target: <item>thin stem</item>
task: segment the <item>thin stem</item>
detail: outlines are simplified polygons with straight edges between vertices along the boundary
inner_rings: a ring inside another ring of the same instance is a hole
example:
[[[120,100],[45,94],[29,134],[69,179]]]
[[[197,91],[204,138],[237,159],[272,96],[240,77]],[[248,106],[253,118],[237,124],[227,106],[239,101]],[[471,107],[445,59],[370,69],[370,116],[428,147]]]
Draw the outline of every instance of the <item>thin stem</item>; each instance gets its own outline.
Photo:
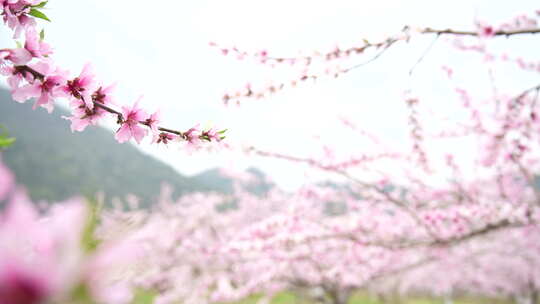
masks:
[[[435,38],[429,45],[422,54],[411,68],[409,71],[409,76],[413,76],[412,75],[417,65],[419,65],[423,60],[429,52],[433,47],[437,41],[440,36],[441,35],[437,35]]]
[[[441,29],[433,29],[428,27],[421,30],[420,33],[425,34],[436,34],[440,35],[445,34],[455,35],[476,36],[480,36],[479,32],[473,31],[461,31],[449,29],[439,30]],[[508,31],[500,30],[494,32],[492,36],[509,36],[525,34],[535,34],[540,33],[540,28],[536,28],[534,29],[525,29]]]
[[[24,75],[29,72],[35,79],[44,80],[46,76],[45,75],[26,65],[22,65],[20,66],[15,66],[16,72]],[[119,111],[95,100],[91,100],[95,107],[102,109],[110,113],[118,116],[117,124],[123,124],[124,120],[123,114]],[[184,132],[179,131],[161,126],[156,129],[162,132],[167,132],[179,136],[184,139],[188,138],[187,137]],[[149,123],[145,121],[138,121],[138,123],[149,127]],[[207,139],[201,135],[200,138],[203,139]]]

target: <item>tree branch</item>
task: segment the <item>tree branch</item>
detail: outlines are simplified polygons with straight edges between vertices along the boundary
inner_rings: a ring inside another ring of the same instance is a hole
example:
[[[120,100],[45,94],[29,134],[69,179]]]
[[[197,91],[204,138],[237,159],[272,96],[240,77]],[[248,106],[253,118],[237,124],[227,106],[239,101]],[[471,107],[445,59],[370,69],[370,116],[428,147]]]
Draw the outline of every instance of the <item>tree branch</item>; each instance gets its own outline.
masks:
[[[20,73],[25,77],[27,73],[32,75],[36,79],[42,81],[44,80],[46,76],[32,68],[26,65],[19,66],[15,66],[16,73]],[[119,111],[92,99],[94,106],[103,110],[110,113],[118,116],[117,124],[122,124],[124,120],[123,114]],[[168,128],[159,126],[158,129],[160,131],[170,133],[179,136],[183,139],[187,139],[187,135],[183,132]],[[144,121],[138,121],[138,123],[147,126],[149,126],[148,122]],[[199,139],[207,139],[202,134]],[[80,96],[76,98],[81,99]]]
[[[479,32],[473,31],[464,31],[448,29],[441,30],[439,29],[435,29],[427,27],[421,30],[420,29],[420,33],[425,34],[449,35],[453,35],[476,36],[480,36]],[[535,34],[540,33],[540,28],[536,28],[532,29],[525,29],[508,31],[500,30],[494,32],[493,35],[496,36],[505,36],[507,37],[516,35],[529,34]]]

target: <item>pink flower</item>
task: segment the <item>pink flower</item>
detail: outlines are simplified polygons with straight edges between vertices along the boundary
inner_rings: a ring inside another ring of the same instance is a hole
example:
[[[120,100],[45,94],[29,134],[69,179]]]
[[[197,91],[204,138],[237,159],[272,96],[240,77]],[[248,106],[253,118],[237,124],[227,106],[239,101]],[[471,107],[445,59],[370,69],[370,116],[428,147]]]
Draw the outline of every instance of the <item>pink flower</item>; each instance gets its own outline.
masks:
[[[90,64],[86,64],[82,71],[80,75],[72,80],[67,81],[66,85],[62,87],[62,89],[66,96],[71,97],[78,99],[83,100],[87,108],[93,109],[94,105],[92,99],[92,94],[96,88],[96,84],[94,80],[94,75],[92,71],[92,67]]]
[[[489,38],[494,37],[497,31],[496,30],[493,26],[484,24],[480,22],[477,25],[478,36],[481,38]]]
[[[21,73],[17,72],[17,71],[14,67],[10,66],[1,67],[1,64],[0,67],[0,73],[1,75],[8,76],[7,80],[9,87],[13,90],[18,89],[23,79],[25,79],[24,75]],[[32,78],[28,80],[32,81],[34,79]]]
[[[2,65],[0,61],[0,75],[8,76],[7,80],[8,84],[12,90],[12,91],[18,88],[23,80],[25,80],[29,83],[33,82],[35,79],[34,75],[26,70],[25,70],[24,66],[20,66]]]
[[[158,143],[156,144],[162,143],[166,145],[167,144],[171,141],[178,139],[178,136],[170,133],[164,132],[162,132],[154,136],[152,143]]]
[[[93,108],[89,108],[85,102],[79,99],[75,99],[71,101],[70,105],[72,108],[72,117],[62,117],[72,122],[71,127],[71,131],[83,131],[87,126],[92,125],[97,125],[98,121],[104,116],[108,114],[108,112],[99,107],[95,106]],[[116,87],[112,85],[105,88],[100,87],[92,94],[90,98],[94,101],[104,105],[108,105],[112,103],[111,91]]]
[[[114,269],[120,267],[124,269],[133,264],[137,247],[127,242],[104,242],[91,254],[83,251],[81,238],[88,219],[88,209],[82,200],[73,200],[51,207],[44,216],[40,216],[32,204],[23,193],[19,191],[0,214],[0,302],[8,304],[73,303],[71,296],[74,287],[82,283],[86,285],[92,297],[98,299],[100,303],[128,303],[132,295],[128,284],[117,284]]]
[[[23,48],[19,48],[15,49],[4,49],[0,50],[0,66],[5,65],[4,61],[10,61],[15,65],[23,65],[29,62],[32,58],[32,54],[27,50]]]
[[[203,138],[209,141],[221,141],[221,135],[217,129],[218,128],[212,128],[210,129],[202,132],[201,135]]]
[[[152,114],[149,118],[145,120],[145,124],[149,127],[150,127],[152,131],[156,134],[159,132],[158,128],[159,126],[158,125],[160,121],[161,115],[160,111],[156,111],[156,112]]]
[[[121,126],[117,132],[115,136],[118,142],[122,143],[127,141],[133,137],[139,144],[147,133],[148,132],[140,124],[140,122],[144,122],[149,117],[145,111],[138,107],[138,104],[141,98],[135,102],[131,108],[127,107],[123,107],[122,113],[124,120]]]
[[[84,204],[65,204],[61,210],[55,214],[51,214],[47,221],[42,220],[30,202],[23,193],[19,192],[13,198],[0,217],[0,297],[2,303],[23,304],[44,303],[56,296],[65,293],[71,288],[79,266],[77,256],[81,254],[80,241],[85,215]],[[24,234],[19,233],[24,230]]]
[[[93,101],[98,102],[105,105],[112,105],[114,104],[112,96],[112,92],[114,91],[116,87],[116,83],[115,83],[103,88],[101,85],[92,95],[92,97]]]
[[[7,265],[3,265],[4,269],[0,274],[0,298],[10,304],[24,304],[43,303],[51,294],[47,281],[47,277],[45,274],[41,274],[34,272],[27,268],[19,268],[17,264],[9,264]]]
[[[37,79],[33,82],[12,91],[13,99],[19,102],[23,102],[31,98],[37,98],[36,102],[34,106],[34,110],[38,106],[42,106],[48,110],[48,112],[52,112],[54,105],[54,99],[62,96],[62,87],[65,83],[67,78],[67,73],[55,67],[50,60],[45,60],[30,67],[45,76],[41,79]]]
[[[199,128],[199,125],[197,125],[191,128],[183,134],[185,139],[189,144],[193,146],[197,146],[201,141],[200,136],[201,136],[201,132]]]
[[[96,107],[92,109],[88,108],[82,100],[77,99],[71,101],[70,105],[72,108],[72,117],[62,117],[71,121],[71,128],[72,132],[77,131],[83,131],[87,126],[92,125],[96,125],[98,121],[106,112],[101,109]]]
[[[132,283],[128,280],[119,280],[116,273],[124,272],[132,267],[138,262],[137,260],[141,253],[140,243],[132,240],[116,240],[113,242],[104,242],[87,263],[84,272],[85,280],[94,298],[100,303],[116,303],[120,304],[127,303],[132,303],[133,297]]]
[[[34,57],[38,58],[42,58],[52,54],[52,49],[49,44],[42,41],[39,35],[33,27],[26,30],[26,40],[24,48]]]
[[[3,19],[6,24],[14,31],[14,38],[18,38],[23,31],[31,27],[35,27],[36,25],[35,20],[27,15],[30,11],[30,6],[36,5],[43,1],[34,0],[18,1],[12,0],[8,0],[1,3],[3,10]]]

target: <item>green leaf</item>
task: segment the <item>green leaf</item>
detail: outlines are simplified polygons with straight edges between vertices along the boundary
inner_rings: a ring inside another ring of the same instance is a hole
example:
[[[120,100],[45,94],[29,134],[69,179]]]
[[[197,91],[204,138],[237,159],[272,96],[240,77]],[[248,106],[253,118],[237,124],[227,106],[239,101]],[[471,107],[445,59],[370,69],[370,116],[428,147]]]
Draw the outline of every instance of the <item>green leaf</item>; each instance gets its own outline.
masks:
[[[30,12],[28,14],[34,17],[42,19],[50,22],[51,20],[42,12],[34,8],[31,8]]]
[[[43,28],[40,32],[40,40],[43,41],[45,37],[45,33]]]
[[[0,125],[0,130],[2,131],[0,134],[0,149],[6,148],[10,146],[15,142],[15,138],[9,137],[9,135],[6,129],[3,125]]]
[[[220,134],[223,134],[229,130],[227,129],[225,129],[217,132]]]
[[[153,304],[157,293],[154,291],[139,288],[135,290],[135,294],[133,300],[130,304]]]
[[[0,149],[9,147],[10,146],[14,143],[16,139],[15,138],[11,138],[0,135]]]
[[[32,8],[41,8],[45,7],[45,6],[48,2],[49,1],[46,1],[42,2],[36,5],[32,6]]]

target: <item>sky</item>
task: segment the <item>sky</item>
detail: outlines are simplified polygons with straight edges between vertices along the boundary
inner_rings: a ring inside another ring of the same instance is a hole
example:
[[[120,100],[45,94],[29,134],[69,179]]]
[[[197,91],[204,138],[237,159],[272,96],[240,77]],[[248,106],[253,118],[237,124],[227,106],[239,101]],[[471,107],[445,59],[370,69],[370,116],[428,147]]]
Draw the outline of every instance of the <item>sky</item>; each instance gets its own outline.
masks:
[[[55,60],[75,74],[88,62],[92,63],[99,78],[106,83],[118,82],[117,103],[128,104],[144,94],[143,106],[151,111],[159,109],[163,112],[163,126],[184,130],[196,124],[215,125],[229,130],[227,141],[236,146],[254,146],[267,150],[295,155],[311,155],[319,153],[321,144],[340,145],[352,151],[362,149],[362,143],[339,136],[339,117],[346,117],[399,142],[406,132],[407,117],[402,101],[403,91],[412,88],[444,104],[444,78],[440,70],[440,65],[478,67],[478,74],[472,73],[459,80],[483,91],[489,90],[489,80],[479,59],[453,53],[444,42],[437,42],[411,76],[407,73],[434,38],[421,37],[406,45],[396,45],[377,60],[338,79],[322,79],[317,84],[284,91],[267,100],[248,100],[240,106],[224,106],[221,99],[224,93],[242,87],[247,83],[263,84],[270,79],[282,79],[288,75],[261,67],[256,64],[222,56],[208,42],[214,42],[226,46],[235,46],[250,51],[268,50],[272,54],[291,56],[311,50],[330,50],[337,45],[344,47],[357,44],[365,38],[375,41],[398,32],[405,25],[474,30],[474,19],[484,19],[497,24],[520,13],[533,11],[539,8],[536,0],[507,1],[497,0],[421,1],[417,0],[397,1],[349,1],[279,0],[269,1],[249,0],[149,1],[129,0],[50,0],[45,12],[54,22],[40,24],[45,28],[46,39],[55,49]],[[265,159],[220,151],[189,154],[175,147],[157,147],[143,143],[142,150],[170,164],[183,174],[194,174],[216,166],[234,169],[256,166],[264,171],[285,188],[294,188],[306,182],[311,176],[307,168],[276,160]],[[525,56],[540,48],[538,38],[534,44],[517,39],[514,48]],[[528,79],[505,77],[502,81],[520,88]],[[0,36],[1,45],[13,44],[5,31]],[[363,57],[356,62],[362,62],[370,57]]]

